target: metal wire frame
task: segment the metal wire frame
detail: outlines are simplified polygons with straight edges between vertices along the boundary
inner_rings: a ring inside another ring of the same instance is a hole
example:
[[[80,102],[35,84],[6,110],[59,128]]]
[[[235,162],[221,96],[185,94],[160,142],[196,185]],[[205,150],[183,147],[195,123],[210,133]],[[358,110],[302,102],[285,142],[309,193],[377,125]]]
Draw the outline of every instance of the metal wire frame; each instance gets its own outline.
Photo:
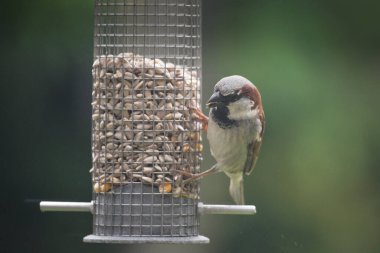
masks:
[[[197,210],[198,200],[187,196],[175,196],[173,189],[178,186],[168,169],[185,170],[192,173],[199,172],[201,156],[200,138],[191,139],[172,139],[179,132],[184,136],[199,135],[200,127],[191,118],[188,105],[194,102],[194,106],[200,106],[201,88],[201,12],[200,0],[95,0],[94,62],[98,61],[98,65],[94,64],[93,73],[94,86],[93,95],[93,111],[92,142],[93,162],[92,175],[94,186],[94,234],[110,236],[163,236],[173,237],[198,235],[199,217]],[[172,191],[160,191],[158,183],[143,184],[144,168],[155,168],[159,165],[163,171],[152,171],[149,178],[156,179],[161,176],[161,185],[170,182]],[[142,74],[149,70],[164,72],[174,66],[175,71],[182,72],[183,76],[159,77]],[[114,63],[124,57],[117,57],[121,53],[134,53],[130,56],[133,63],[130,70]],[[137,104],[146,98],[146,94],[151,94],[157,104],[157,108],[148,108],[145,103]],[[180,82],[197,84],[189,90],[184,86],[173,90],[167,85]],[[153,156],[147,150],[153,145],[157,145],[156,160],[145,162],[145,158]],[[199,191],[198,183],[190,184],[189,192],[198,196]],[[112,180],[120,174],[127,177],[116,183]],[[177,115],[183,115],[177,119],[165,118],[169,114]],[[131,176],[119,170],[124,167],[129,168]],[[163,145],[174,145],[175,149],[163,149]],[[146,117],[163,113],[164,118]],[[153,66],[148,66],[147,59],[153,59]],[[143,63],[137,67],[135,63],[140,59]],[[137,81],[142,81],[141,87],[137,88]],[[169,156],[179,158],[171,162]],[[143,115],[139,120],[133,115]],[[168,108],[170,103],[179,105]],[[123,118],[126,113],[130,118]],[[184,147],[191,147],[187,152]],[[119,90],[127,90],[127,94]],[[170,126],[178,127],[171,130]],[[108,183],[107,178],[113,178]],[[122,150],[115,149],[122,146]],[[163,127],[158,129],[160,123]]]

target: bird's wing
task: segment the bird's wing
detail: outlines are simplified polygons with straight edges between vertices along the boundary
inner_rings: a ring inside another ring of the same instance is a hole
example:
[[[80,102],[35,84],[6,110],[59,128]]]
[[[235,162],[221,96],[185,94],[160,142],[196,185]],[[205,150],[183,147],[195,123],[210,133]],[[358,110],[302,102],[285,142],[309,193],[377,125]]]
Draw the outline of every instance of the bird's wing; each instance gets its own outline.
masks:
[[[262,129],[260,133],[256,135],[256,137],[253,141],[248,144],[247,149],[247,159],[244,167],[244,171],[246,175],[250,175],[253,170],[258,159],[259,154],[261,145],[262,144],[263,136],[265,128],[265,118],[263,112],[260,116],[262,123]]]

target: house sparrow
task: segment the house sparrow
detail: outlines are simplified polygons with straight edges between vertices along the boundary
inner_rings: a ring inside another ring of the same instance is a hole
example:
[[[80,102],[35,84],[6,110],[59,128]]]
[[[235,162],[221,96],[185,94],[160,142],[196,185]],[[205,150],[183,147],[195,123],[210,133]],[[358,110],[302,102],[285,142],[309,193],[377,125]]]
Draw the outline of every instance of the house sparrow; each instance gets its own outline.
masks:
[[[265,122],[263,107],[260,93],[256,87],[247,79],[241,76],[236,75],[222,78],[214,87],[214,92],[206,104],[210,109],[209,118],[202,113],[198,108],[194,110],[198,120],[202,122],[203,126],[207,131],[207,135],[210,145],[211,153],[217,163],[210,169],[198,174],[194,174],[187,180],[189,181],[222,171],[230,178],[230,183],[229,192],[236,204],[244,205],[243,174],[249,175],[254,168],[257,161],[264,132]]]

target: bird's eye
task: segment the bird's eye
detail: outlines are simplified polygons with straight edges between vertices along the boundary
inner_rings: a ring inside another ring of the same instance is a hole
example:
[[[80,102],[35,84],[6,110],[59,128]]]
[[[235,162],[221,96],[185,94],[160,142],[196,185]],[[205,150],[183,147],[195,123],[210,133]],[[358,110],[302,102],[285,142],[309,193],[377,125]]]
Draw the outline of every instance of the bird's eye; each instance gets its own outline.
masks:
[[[226,99],[230,102],[234,102],[240,99],[241,98],[241,94],[240,94],[236,91],[233,92],[233,93],[226,96]]]
[[[230,100],[233,102],[237,101],[239,98],[240,97],[236,94],[232,94],[231,96],[230,94]]]

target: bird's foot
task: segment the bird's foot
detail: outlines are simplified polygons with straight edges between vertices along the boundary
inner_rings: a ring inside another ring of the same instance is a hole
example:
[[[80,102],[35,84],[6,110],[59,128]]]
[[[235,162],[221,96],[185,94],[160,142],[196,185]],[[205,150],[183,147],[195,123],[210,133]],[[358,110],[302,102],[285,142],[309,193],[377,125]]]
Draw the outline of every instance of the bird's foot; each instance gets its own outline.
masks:
[[[183,177],[189,178],[193,176],[194,175],[196,174],[194,174],[186,171],[173,169],[171,171],[170,169],[170,174],[174,176],[177,175],[181,175]]]
[[[199,108],[195,107],[190,107],[189,109],[191,110],[192,114],[191,114],[194,119],[198,121],[202,124],[202,130],[203,130],[207,132],[208,126],[208,118]]]
[[[195,174],[186,171],[178,170],[172,170],[169,172],[173,175],[180,174],[183,178],[187,178],[183,180],[182,179],[182,184],[185,185],[193,181],[202,179],[203,177],[214,174],[220,171],[218,169],[216,165],[216,164],[209,169],[203,172],[199,173],[193,173]]]
[[[182,178],[186,178],[187,179],[182,179],[181,184],[185,185],[193,181],[201,179],[201,177],[204,175],[200,175],[203,173],[192,173],[180,170],[172,170],[169,172],[173,175],[178,175],[178,174],[182,176]]]

